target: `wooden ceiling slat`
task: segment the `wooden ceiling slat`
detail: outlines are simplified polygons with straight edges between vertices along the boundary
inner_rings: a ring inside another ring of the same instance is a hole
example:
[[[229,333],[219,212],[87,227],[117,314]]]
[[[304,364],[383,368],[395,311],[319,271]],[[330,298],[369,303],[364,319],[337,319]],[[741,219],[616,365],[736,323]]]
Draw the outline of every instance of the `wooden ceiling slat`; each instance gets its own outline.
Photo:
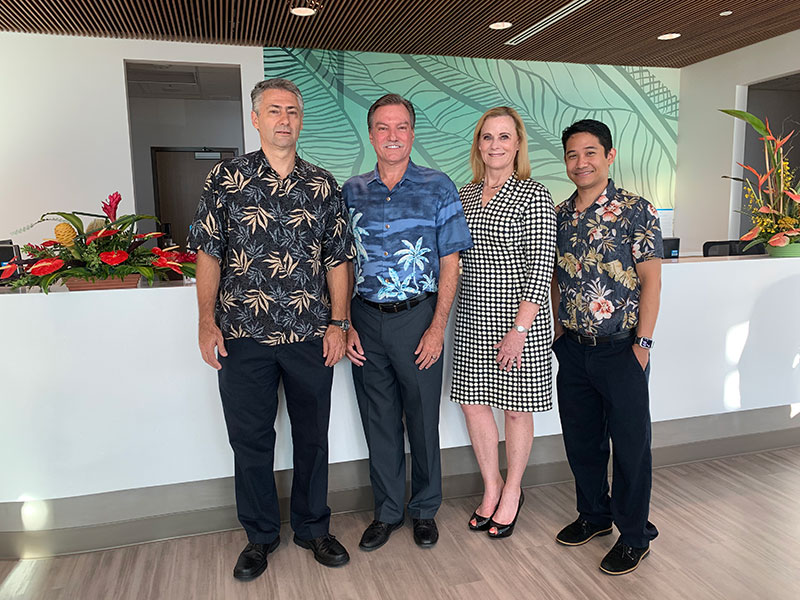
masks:
[[[518,46],[508,46],[503,43],[563,5],[565,0],[531,0],[424,2],[417,0],[323,0],[323,9],[315,17],[301,18],[288,13],[288,0],[19,0],[0,3],[0,31],[200,42],[257,46],[276,46],[416,54],[440,54],[463,57],[680,67],[800,28],[800,14],[795,3],[782,0],[726,0],[723,6],[718,0],[595,0]],[[489,22],[509,19],[514,25],[512,29],[496,32],[488,30]],[[674,29],[683,36],[671,42],[658,42],[655,37]],[[731,17],[718,17],[723,8],[734,11]]]

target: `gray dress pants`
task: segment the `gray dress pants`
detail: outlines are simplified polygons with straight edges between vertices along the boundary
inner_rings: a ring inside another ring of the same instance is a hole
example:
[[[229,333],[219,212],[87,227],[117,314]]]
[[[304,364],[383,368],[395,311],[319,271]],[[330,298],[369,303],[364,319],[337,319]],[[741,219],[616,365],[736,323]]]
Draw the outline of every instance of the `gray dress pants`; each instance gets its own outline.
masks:
[[[442,358],[427,370],[419,370],[414,352],[423,334],[432,322],[437,296],[431,296],[412,308],[395,313],[385,313],[355,298],[351,306],[352,323],[359,335],[366,359],[363,367],[353,366],[353,378],[367,444],[369,449],[370,475],[375,501],[375,520],[395,524],[404,518],[406,468],[403,416],[406,424],[411,454],[411,495],[408,505],[409,517],[420,519],[433,519],[441,503],[441,470],[438,426],[442,378]]]

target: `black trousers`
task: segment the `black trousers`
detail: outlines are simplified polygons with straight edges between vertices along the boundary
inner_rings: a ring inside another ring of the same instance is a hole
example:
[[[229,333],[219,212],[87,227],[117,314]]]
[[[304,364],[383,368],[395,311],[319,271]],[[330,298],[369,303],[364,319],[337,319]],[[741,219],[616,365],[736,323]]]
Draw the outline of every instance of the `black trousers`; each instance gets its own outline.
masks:
[[[397,313],[383,313],[356,298],[350,303],[353,325],[358,333],[367,359],[362,367],[352,366],[353,379],[370,457],[370,475],[375,504],[375,519],[389,523],[396,523],[404,517],[406,471],[403,417],[406,425],[411,453],[411,495],[408,505],[408,513],[413,518],[426,519],[434,517],[442,501],[440,452],[438,427],[442,377],[442,358],[427,370],[419,370],[414,352],[423,334],[431,323],[437,297],[431,296],[413,308]]]
[[[220,357],[219,386],[229,439],[235,458],[235,487],[238,517],[251,543],[270,543],[278,536],[280,529],[279,505],[273,470],[274,451],[276,435],[274,425],[278,407],[278,384],[283,381],[293,443],[293,476],[290,510],[291,527],[300,539],[308,540],[328,533],[330,510],[327,504],[328,470],[328,432],[333,369],[325,366],[322,354],[322,339],[268,347],[248,338],[225,340],[228,357]]]
[[[659,532],[648,520],[652,480],[651,435],[648,382],[650,364],[644,372],[632,350],[632,339],[593,346],[582,345],[563,334],[555,343],[553,348],[559,363],[557,382],[559,411],[567,457],[576,482],[577,509],[581,517],[597,525],[616,525],[624,542],[632,547],[646,547]],[[608,482],[609,438],[613,446],[613,481],[610,497]]]

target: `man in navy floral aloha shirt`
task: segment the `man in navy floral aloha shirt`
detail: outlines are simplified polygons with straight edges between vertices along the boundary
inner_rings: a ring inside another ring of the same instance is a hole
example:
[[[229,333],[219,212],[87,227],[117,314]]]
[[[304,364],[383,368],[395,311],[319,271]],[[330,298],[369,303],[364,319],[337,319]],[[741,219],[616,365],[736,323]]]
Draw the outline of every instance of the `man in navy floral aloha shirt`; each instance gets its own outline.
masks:
[[[616,187],[608,175],[616,154],[608,127],[601,122],[586,119],[566,128],[562,136],[567,174],[577,187],[576,192],[556,208],[558,227],[556,268],[554,275],[552,301],[557,310],[553,348],[559,363],[557,382],[559,410],[567,456],[576,481],[578,519],[557,533],[556,541],[569,546],[580,545],[597,536],[610,534],[615,523],[621,536],[600,564],[601,571],[615,575],[631,572],[649,552],[649,543],[659,532],[648,519],[651,488],[651,432],[648,385],[650,348],[659,307],[661,276],[662,238],[657,212],[647,200]],[[613,485],[609,496],[607,465],[610,453],[609,439],[613,445]]]
[[[363,534],[359,547],[371,551],[383,545],[404,520],[405,470],[403,414],[407,428],[412,458],[412,493],[407,507],[414,524],[414,539],[421,547],[434,545],[439,537],[434,518],[441,503],[441,472],[438,428],[442,375],[442,352],[445,329],[457,286],[459,253],[472,245],[457,190],[446,174],[416,165],[409,159],[414,137],[414,109],[410,102],[392,93],[374,102],[367,115],[369,137],[377,156],[377,169],[349,179],[343,187],[343,195],[348,207],[357,247],[355,266],[355,296],[351,303],[352,327],[348,333],[347,354],[353,363],[353,378],[370,456],[370,476],[375,499],[375,519]]]
[[[283,383],[293,442],[293,479],[290,514],[295,544],[311,550],[319,563],[336,567],[350,560],[347,551],[329,532],[330,510],[327,504],[328,472],[328,434],[333,366],[345,353],[351,258],[355,250],[340,190],[332,174],[299,158],[295,150],[303,119],[303,102],[299,89],[288,79],[270,79],[257,84],[252,92],[252,124],[259,131],[260,150],[220,162],[209,173],[190,234],[190,244],[198,249],[197,286],[199,317],[199,344],[204,361],[219,371],[219,387],[230,442],[234,453],[237,513],[249,541],[235,565],[234,578],[251,581],[267,568],[267,555],[279,546],[281,521],[273,468],[279,383]]]

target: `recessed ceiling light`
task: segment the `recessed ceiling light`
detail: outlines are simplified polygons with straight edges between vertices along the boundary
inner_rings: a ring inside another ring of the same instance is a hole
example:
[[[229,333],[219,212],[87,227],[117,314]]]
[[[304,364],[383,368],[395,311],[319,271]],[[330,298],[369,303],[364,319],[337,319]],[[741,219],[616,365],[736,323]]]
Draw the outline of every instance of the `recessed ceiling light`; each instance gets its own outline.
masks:
[[[729,10],[726,10],[719,13],[719,16],[725,17],[729,16],[733,14],[733,11]]]
[[[682,36],[681,35],[680,33],[666,33],[668,34],[663,34],[658,36],[657,39],[659,40],[663,40],[663,41],[676,39]]]
[[[489,28],[495,30],[500,30],[507,29],[511,27],[512,27],[512,23],[508,22],[500,21],[489,24]]]
[[[290,13],[296,16],[304,17],[316,15],[318,11],[322,9],[322,4],[315,0],[290,0],[289,4],[290,8]]]

